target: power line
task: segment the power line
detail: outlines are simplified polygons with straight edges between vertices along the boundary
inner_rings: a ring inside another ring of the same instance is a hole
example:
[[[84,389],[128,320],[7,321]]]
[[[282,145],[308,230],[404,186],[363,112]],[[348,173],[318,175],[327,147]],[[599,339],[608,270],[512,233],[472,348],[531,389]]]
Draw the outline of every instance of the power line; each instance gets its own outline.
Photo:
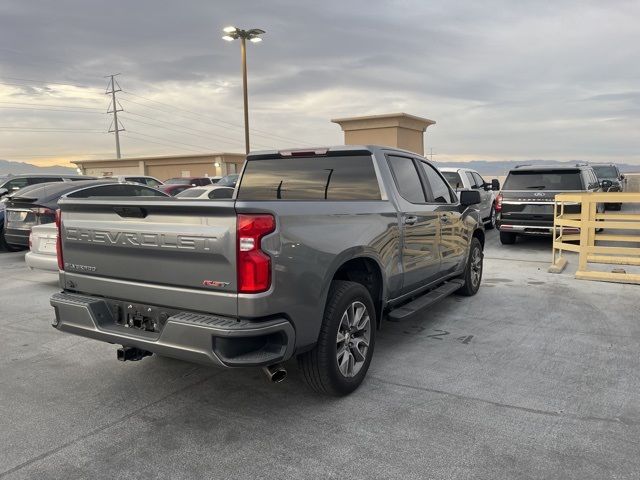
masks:
[[[214,148],[206,146],[197,145],[184,142],[181,142],[172,140],[168,140],[163,138],[150,135],[134,131],[131,131],[132,133],[146,137],[147,137],[162,141],[167,141],[172,143],[177,144],[198,148],[208,152],[215,151],[220,151],[221,149]]]
[[[42,80],[29,79],[17,77],[2,76],[5,78],[10,80],[27,81],[25,82],[39,83],[47,85],[51,85],[70,86],[78,88],[88,89],[99,90],[97,87],[93,87],[84,85],[73,84],[69,83],[54,82]],[[24,84],[16,84],[18,85],[22,85]],[[23,85],[25,86],[29,86],[31,85]]]
[[[127,121],[129,121],[159,128],[162,128],[180,133],[203,138],[211,140],[214,139],[218,141],[235,145],[240,144],[239,140],[233,138],[211,133],[203,130],[195,129],[170,122],[160,120],[147,116],[128,111],[126,113],[127,117]],[[181,129],[192,130],[192,131],[202,133],[203,135],[196,133],[185,132],[177,129],[154,123],[144,122],[144,121],[128,118],[129,115],[133,115],[149,119],[177,127]],[[222,139],[215,138],[213,137],[219,137]],[[264,145],[260,145],[266,148]]]
[[[38,107],[42,106],[46,107],[50,107],[69,108],[80,109],[93,110],[102,112],[102,109],[94,107],[79,106],[71,105],[47,104],[39,103],[13,102],[0,101],[0,104],[18,105],[22,105]]]
[[[154,144],[161,145],[188,151],[192,152],[201,153],[207,153],[211,151],[209,150],[203,151],[199,150],[195,150],[190,148],[187,148],[180,146],[173,145],[161,142],[154,141],[143,138],[136,137],[134,132],[128,130],[124,133],[127,138],[141,141]],[[134,134],[132,137],[132,133]]]
[[[128,118],[127,120],[132,122],[146,125],[165,129],[179,133],[193,136],[210,140],[212,137],[197,134],[195,133],[184,132],[173,128],[161,125],[154,124],[147,122],[142,121]],[[217,140],[227,143],[233,144],[237,144],[238,142],[226,140]]]
[[[0,130],[19,132],[62,132],[64,131],[69,132],[92,133],[105,133],[101,130],[80,129],[70,128],[42,127],[22,127],[0,126]]]
[[[201,124],[205,124],[213,126],[219,128],[227,128],[222,125],[218,125],[210,122],[204,121],[198,118],[193,118],[186,115],[168,111],[157,107],[153,106],[146,105],[139,102],[134,101],[130,99],[126,99],[125,102],[132,103],[136,105],[140,106],[144,108],[156,110],[169,114],[185,118],[189,120],[198,122]],[[151,117],[146,116],[146,118],[150,118],[158,121],[162,121]],[[217,136],[223,136],[218,134],[214,134]],[[190,128],[189,126],[184,128]],[[230,136],[225,138],[231,138]],[[271,148],[270,146],[266,148]]]
[[[43,111],[65,112],[70,113],[96,114],[104,115],[104,112],[95,111],[77,110],[64,109],[42,108],[20,107],[4,106],[0,106],[0,109],[26,110]]]
[[[166,106],[170,108],[186,112],[201,117],[206,118],[210,118],[203,114],[155,100],[141,95],[135,94],[127,90],[122,92],[124,94],[133,96],[151,102]],[[265,131],[253,128],[250,128],[250,131],[259,136],[265,136],[271,139],[277,138],[288,141],[310,145],[315,145],[311,142],[302,142],[298,139],[291,138],[275,134]],[[241,125],[222,120],[216,119],[214,120],[226,126],[230,126],[236,128],[244,129],[245,128]],[[138,103],[137,104],[147,108],[152,108],[169,113],[166,110],[155,107],[148,106]],[[130,102],[137,103],[129,99]],[[215,125],[219,127],[223,125]]]

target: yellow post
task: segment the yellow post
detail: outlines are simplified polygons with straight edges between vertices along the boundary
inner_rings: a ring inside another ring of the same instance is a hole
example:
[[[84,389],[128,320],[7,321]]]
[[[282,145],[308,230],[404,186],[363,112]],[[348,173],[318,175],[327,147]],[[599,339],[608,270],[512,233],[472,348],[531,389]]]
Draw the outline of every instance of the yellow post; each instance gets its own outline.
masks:
[[[580,221],[581,225],[580,232],[580,246],[578,271],[585,271],[587,267],[587,258],[586,247],[589,242],[589,231],[588,224],[590,217],[590,202],[591,200],[587,195],[583,194],[581,197],[581,208]]]

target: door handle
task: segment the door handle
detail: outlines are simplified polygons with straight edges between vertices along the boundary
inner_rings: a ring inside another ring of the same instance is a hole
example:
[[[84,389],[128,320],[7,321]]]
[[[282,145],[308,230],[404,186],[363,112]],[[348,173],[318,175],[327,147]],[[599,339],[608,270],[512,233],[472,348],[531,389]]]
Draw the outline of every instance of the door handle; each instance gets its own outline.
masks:
[[[418,222],[418,217],[416,216],[410,215],[412,216],[405,216],[404,219],[404,224],[407,225],[413,225]]]
[[[440,216],[440,220],[444,223],[448,223],[449,221],[449,215],[445,214],[444,214]]]

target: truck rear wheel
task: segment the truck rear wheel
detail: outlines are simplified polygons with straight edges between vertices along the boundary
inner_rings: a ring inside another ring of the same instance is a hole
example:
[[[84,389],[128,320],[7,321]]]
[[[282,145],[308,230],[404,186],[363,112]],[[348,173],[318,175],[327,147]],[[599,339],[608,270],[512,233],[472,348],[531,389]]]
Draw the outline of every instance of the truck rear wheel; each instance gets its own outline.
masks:
[[[328,296],[321,328],[317,344],[312,350],[299,356],[298,363],[306,382],[311,388],[320,393],[338,396],[349,394],[361,384],[368,370],[374,350],[376,322],[376,314],[373,302],[367,289],[359,283],[341,280],[332,282]]]
[[[464,286],[457,290],[457,293],[466,296],[473,296],[478,292],[481,283],[483,268],[483,253],[482,246],[479,240],[474,237],[471,242],[470,250],[468,259],[464,274],[461,278],[465,281]]]

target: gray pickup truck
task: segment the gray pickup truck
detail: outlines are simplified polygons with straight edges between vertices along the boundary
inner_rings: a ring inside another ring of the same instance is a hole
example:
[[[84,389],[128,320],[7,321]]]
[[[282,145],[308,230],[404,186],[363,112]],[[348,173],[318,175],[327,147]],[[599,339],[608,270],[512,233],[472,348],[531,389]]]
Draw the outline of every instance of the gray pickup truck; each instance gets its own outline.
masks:
[[[63,291],[50,298],[55,311],[55,329],[119,345],[119,360],[138,360],[152,353],[190,361],[226,367],[262,367],[273,382],[287,376],[282,363],[296,356],[306,382],[318,392],[344,396],[357,388],[365,376],[374,351],[375,335],[383,318],[398,322],[453,292],[471,296],[479,290],[482,272],[484,231],[477,207],[480,200],[478,191],[454,192],[436,168],[424,158],[410,152],[374,146],[343,146],[324,149],[258,152],[249,155],[232,199],[215,200],[159,198],[61,199],[57,218],[60,283]]]

